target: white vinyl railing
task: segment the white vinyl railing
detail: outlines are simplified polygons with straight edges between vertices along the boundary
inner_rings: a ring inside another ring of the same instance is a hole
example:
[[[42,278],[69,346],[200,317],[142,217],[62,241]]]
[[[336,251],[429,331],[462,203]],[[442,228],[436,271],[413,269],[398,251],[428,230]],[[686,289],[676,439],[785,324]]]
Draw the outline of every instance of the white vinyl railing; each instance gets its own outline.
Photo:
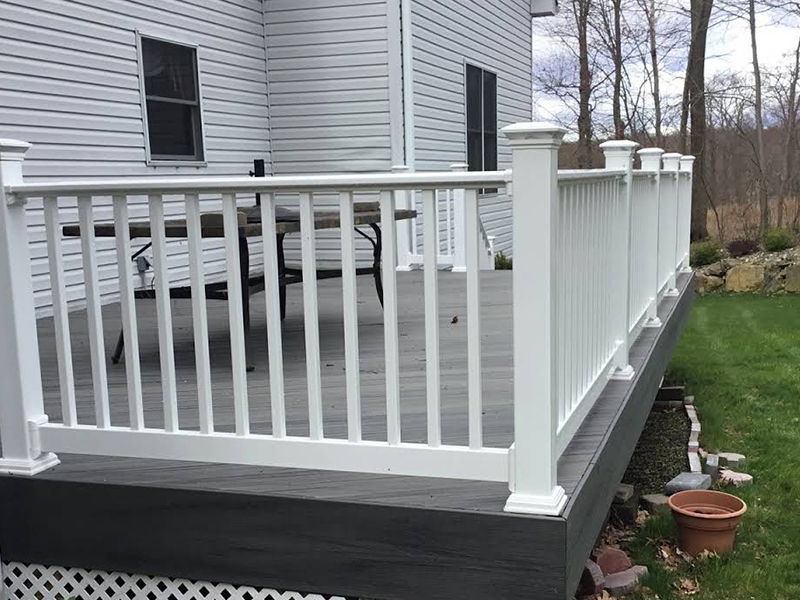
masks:
[[[27,143],[0,140],[0,318],[0,375],[4,385],[0,397],[1,470],[31,475],[58,463],[55,452],[128,456],[508,482],[512,492],[506,507],[508,511],[559,514],[566,498],[556,479],[556,463],[610,378],[632,379],[628,350],[642,326],[659,326],[655,306],[662,295],[675,291],[675,271],[686,264],[691,189],[677,181],[690,181],[691,161],[683,160],[685,175],[678,175],[675,161],[660,168],[660,149],[642,150],[643,171],[632,171],[634,142],[606,142],[606,169],[558,172],[557,161],[564,130],[550,125],[527,123],[504,128],[514,152],[511,171],[371,174],[251,178],[143,178],[35,183],[22,180],[22,165]],[[341,223],[353,223],[355,192],[378,194],[384,242],[382,259],[386,440],[362,439],[359,341],[354,233],[351,227],[340,228],[347,424],[346,439],[327,437],[325,429],[326,391],[322,383],[314,219],[315,195],[338,194]],[[514,442],[510,448],[491,448],[484,444],[481,348],[481,236],[479,189],[503,188],[513,199],[514,266],[513,285]],[[443,443],[439,343],[439,271],[442,248],[437,193],[452,189],[455,218],[463,220],[466,293],[468,436],[463,445]],[[403,442],[397,290],[399,237],[404,230],[395,221],[395,209],[419,194],[423,224],[423,271],[427,434],[425,442]],[[288,435],[287,426],[276,236],[276,194],[296,196],[300,211],[308,436]],[[254,432],[249,421],[251,404],[266,401],[248,397],[239,250],[237,198],[259,192],[268,350],[270,433]],[[209,195],[221,198],[226,261],[234,431],[221,431],[215,424],[206,308],[200,198]],[[199,427],[187,430],[179,417],[164,217],[164,196],[185,203]],[[133,197],[147,196],[153,249],[163,421],[158,427],[145,423],[136,311],[132,282],[128,209]],[[95,203],[112,198],[126,367],[128,425],[111,424],[108,382],[98,280]],[[42,199],[44,207],[62,413],[61,421],[50,423],[44,409],[25,217],[26,200]],[[70,330],[62,261],[62,201],[77,198],[95,415],[92,423],[78,420]]]

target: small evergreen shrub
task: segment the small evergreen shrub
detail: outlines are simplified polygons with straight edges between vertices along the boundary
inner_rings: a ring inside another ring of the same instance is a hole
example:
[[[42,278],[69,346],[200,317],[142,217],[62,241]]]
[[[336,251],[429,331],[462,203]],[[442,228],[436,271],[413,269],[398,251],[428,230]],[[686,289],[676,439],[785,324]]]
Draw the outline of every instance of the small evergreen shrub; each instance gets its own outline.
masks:
[[[720,258],[721,248],[718,242],[714,240],[706,240],[695,242],[690,245],[690,263],[694,266],[704,266],[712,263],[716,261]]]
[[[790,230],[784,228],[768,230],[762,237],[762,244],[765,250],[771,252],[775,252],[791,248],[794,244],[794,236]]]
[[[730,242],[727,246],[727,251],[731,257],[736,258],[754,253],[759,250],[759,245],[757,241],[750,239],[741,239]]]
[[[506,256],[502,251],[498,251],[495,256],[495,270],[512,270],[513,266],[513,259]]]

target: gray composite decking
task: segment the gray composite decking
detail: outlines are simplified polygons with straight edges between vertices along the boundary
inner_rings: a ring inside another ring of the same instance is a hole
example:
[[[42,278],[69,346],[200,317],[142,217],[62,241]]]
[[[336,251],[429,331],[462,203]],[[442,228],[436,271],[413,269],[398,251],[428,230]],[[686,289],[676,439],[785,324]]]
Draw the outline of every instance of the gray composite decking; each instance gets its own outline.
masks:
[[[570,498],[564,516],[552,518],[503,513],[508,491],[504,484],[455,480],[89,456],[61,455],[62,464],[29,480],[0,476],[0,541],[5,559],[161,574],[316,592],[391,599],[564,598],[571,594],[645,420],[664,368],[691,308],[692,278],[684,275],[679,278],[680,298],[664,298],[658,308],[665,327],[645,330],[631,349],[637,375],[633,382],[611,381],[559,462],[558,479]],[[482,339],[485,445],[507,447],[512,441],[511,272],[482,273]],[[464,444],[467,437],[465,276],[444,272],[439,275],[443,441]],[[399,274],[402,432],[403,441],[425,441],[425,377],[422,273]],[[386,439],[382,315],[369,278],[359,278],[359,318],[364,439]],[[326,436],[346,437],[344,361],[340,280],[319,281],[323,400]],[[288,431],[294,434],[308,433],[301,289],[290,288],[283,333]],[[208,301],[216,426],[230,431],[233,420],[226,304]],[[181,427],[197,428],[190,301],[172,301]],[[141,300],[138,306],[146,420],[150,427],[162,423],[157,334],[153,305]],[[251,301],[256,371],[248,375],[252,430],[269,433],[269,390],[262,294]],[[71,319],[80,422],[93,423],[92,393],[84,315],[77,311]],[[39,329],[47,411],[56,422],[60,416],[52,321],[42,318]],[[113,425],[127,424],[124,365],[108,365]],[[103,308],[107,351],[111,352],[119,327],[118,306]],[[187,543],[205,551],[186,557]]]

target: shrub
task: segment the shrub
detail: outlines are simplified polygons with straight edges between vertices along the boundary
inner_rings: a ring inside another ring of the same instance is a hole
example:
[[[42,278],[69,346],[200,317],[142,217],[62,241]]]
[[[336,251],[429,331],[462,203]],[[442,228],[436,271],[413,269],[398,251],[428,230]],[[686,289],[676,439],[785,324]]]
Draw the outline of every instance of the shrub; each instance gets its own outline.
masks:
[[[495,270],[511,270],[513,267],[513,259],[506,256],[502,251],[498,251],[495,256]]]
[[[704,266],[712,263],[719,259],[721,250],[720,245],[714,240],[705,240],[697,242],[691,244],[690,249],[690,261],[693,266]]]
[[[757,241],[750,239],[741,239],[730,242],[727,246],[727,251],[731,257],[736,258],[754,253],[759,250],[759,245]]]
[[[762,244],[765,250],[771,252],[775,252],[787,249],[794,245],[794,236],[790,230],[783,228],[785,229],[773,229],[764,233],[762,240]]]

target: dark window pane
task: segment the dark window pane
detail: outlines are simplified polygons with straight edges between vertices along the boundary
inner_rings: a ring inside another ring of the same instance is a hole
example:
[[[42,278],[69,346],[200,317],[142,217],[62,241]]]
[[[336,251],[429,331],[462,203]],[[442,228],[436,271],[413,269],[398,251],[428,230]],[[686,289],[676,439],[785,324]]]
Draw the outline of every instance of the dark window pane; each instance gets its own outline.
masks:
[[[478,171],[482,170],[482,160],[483,156],[482,141],[482,134],[479,132],[468,132],[467,137],[467,161],[470,171]]]
[[[483,123],[484,131],[488,133],[497,131],[497,79],[495,74],[484,71],[483,76]]]
[[[466,94],[467,130],[470,131],[480,132],[482,128],[482,110],[481,106],[482,84],[481,70],[471,65],[467,65],[466,70]]]
[[[195,73],[195,49],[188,47],[145,38],[141,38],[142,48],[143,67],[145,82],[145,92],[147,96],[157,96],[192,101],[197,101]]]
[[[177,158],[194,160],[202,158],[201,153],[196,151],[196,139],[199,128],[199,115],[197,106],[152,100],[147,100],[148,129],[151,157],[155,159],[164,158],[172,159]]]
[[[484,140],[483,153],[484,157],[483,170],[490,171],[497,170],[497,132],[486,132],[484,135]]]

